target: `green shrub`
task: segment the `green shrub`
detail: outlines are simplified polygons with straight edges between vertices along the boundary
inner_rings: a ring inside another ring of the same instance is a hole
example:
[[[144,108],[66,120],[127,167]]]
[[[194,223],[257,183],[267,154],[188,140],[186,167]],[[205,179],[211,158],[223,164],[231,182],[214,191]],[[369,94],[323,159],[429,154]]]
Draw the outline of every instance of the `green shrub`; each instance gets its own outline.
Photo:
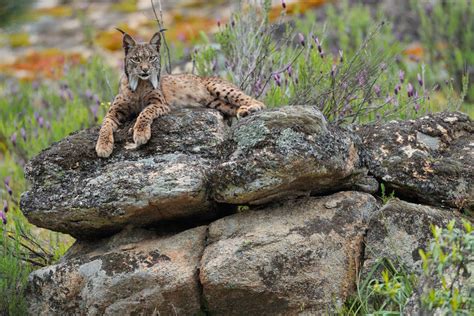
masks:
[[[381,257],[364,276],[364,278],[357,281],[356,293],[336,312],[340,315],[403,315],[408,302],[417,297],[417,292],[421,297],[421,307],[426,314],[438,313],[442,315],[470,315],[474,307],[472,294],[474,290],[474,284],[472,275],[474,262],[474,236],[471,224],[467,220],[463,221],[464,230],[456,227],[453,219],[444,229],[432,225],[433,237],[426,250],[419,250],[423,263],[423,275],[417,277],[414,271],[409,271],[400,264]]]
[[[420,250],[419,252],[423,262],[424,279],[421,285],[422,291],[422,307],[428,311],[436,310],[444,315],[446,314],[455,315],[471,315],[474,308],[474,277],[472,276],[474,264],[474,235],[471,224],[468,220],[463,221],[464,230],[455,227],[455,221],[453,220],[443,229],[436,226],[432,226],[432,230],[433,238],[426,251]]]

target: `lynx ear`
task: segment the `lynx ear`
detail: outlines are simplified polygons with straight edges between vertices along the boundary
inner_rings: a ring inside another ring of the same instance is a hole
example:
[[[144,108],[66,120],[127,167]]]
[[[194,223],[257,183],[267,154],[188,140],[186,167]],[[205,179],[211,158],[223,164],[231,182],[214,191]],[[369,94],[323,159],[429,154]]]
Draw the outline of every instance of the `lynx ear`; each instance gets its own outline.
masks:
[[[126,56],[130,48],[133,48],[136,44],[135,40],[128,34],[122,30],[118,28],[115,28],[124,35],[123,38],[123,47],[125,51],[125,54]]]
[[[160,32],[156,32],[152,37],[149,43],[156,48],[157,51],[161,50],[160,49],[161,41],[161,37]]]

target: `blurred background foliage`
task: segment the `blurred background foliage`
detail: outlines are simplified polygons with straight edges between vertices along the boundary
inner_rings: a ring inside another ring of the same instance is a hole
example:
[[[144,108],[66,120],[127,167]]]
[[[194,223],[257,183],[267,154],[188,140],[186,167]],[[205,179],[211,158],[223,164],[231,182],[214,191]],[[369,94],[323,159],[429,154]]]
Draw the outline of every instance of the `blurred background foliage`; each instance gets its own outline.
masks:
[[[162,12],[172,71],[221,76],[233,82],[271,107],[289,104],[310,104],[318,106],[331,121],[341,125],[417,117],[432,112],[446,110],[462,110],[474,118],[474,9],[472,0],[359,0],[272,0],[233,1],[227,0],[197,0],[155,1],[155,7]],[[26,280],[30,270],[56,262],[74,241],[71,237],[31,226],[19,211],[20,194],[26,189],[23,168],[27,160],[52,143],[79,129],[99,124],[116,91],[123,61],[121,35],[113,29],[118,26],[140,40],[148,40],[158,29],[150,0],[73,1],[69,0],[0,0],[0,217],[4,223],[0,225],[0,314],[24,315],[27,303],[22,299]],[[377,293],[382,298],[379,310],[392,308],[395,314],[402,312],[406,297],[415,285],[409,272],[392,268],[390,273],[379,277],[383,283],[362,280],[360,286],[374,294],[374,288],[367,288],[368,284],[378,284]],[[367,297],[359,295],[349,302],[342,314],[361,314],[375,311],[374,306],[369,306]],[[393,295],[392,286],[401,282],[396,302],[383,294]],[[164,70],[168,59],[165,54],[162,59]]]

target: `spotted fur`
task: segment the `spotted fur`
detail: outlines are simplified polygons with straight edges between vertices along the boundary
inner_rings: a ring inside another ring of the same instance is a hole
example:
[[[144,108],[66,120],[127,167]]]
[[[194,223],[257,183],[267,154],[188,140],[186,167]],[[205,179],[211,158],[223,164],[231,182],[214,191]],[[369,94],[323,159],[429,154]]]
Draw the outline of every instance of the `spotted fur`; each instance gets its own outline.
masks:
[[[205,78],[189,74],[165,75],[161,77],[160,56],[159,52],[161,39],[160,33],[155,33],[149,43],[138,43],[129,35],[122,31],[123,35],[123,45],[125,53],[124,68],[125,75],[121,77],[119,91],[105,117],[100,130],[96,146],[96,151],[99,157],[109,157],[113,150],[114,139],[113,134],[122,123],[138,115],[136,122],[133,128],[133,136],[134,144],[127,146],[128,149],[135,148],[148,142],[151,136],[151,125],[153,120],[168,113],[173,109],[192,106],[214,108],[228,116],[245,117],[250,113],[264,109],[265,105],[261,102],[247,95],[234,85],[220,78],[214,77]]]

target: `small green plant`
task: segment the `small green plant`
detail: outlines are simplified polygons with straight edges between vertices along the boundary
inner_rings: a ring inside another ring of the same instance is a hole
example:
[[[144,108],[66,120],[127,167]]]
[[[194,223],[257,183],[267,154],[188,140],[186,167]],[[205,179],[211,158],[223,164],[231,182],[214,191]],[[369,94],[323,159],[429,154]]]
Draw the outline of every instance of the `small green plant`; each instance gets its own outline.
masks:
[[[432,226],[432,230],[433,238],[426,251],[420,249],[419,253],[423,262],[424,280],[421,285],[423,291],[421,297],[423,308],[429,311],[438,310],[443,314],[458,315],[471,315],[474,307],[474,297],[472,296],[474,289],[472,270],[474,262],[474,236],[471,223],[463,219],[463,226],[464,230],[455,227],[455,221],[453,220],[443,229],[437,226]]]
[[[380,189],[382,202],[384,205],[386,204],[395,197],[395,193],[393,190],[388,196],[386,193],[386,189],[384,183],[381,183],[380,185]]]
[[[365,276],[363,280],[359,279],[357,285],[356,294],[351,297],[341,308],[337,310],[337,315],[365,315],[369,314],[374,315],[403,315],[404,308],[408,300],[412,294],[417,281],[415,275],[406,270],[402,265],[396,264],[387,258],[379,258],[372,268]]]

